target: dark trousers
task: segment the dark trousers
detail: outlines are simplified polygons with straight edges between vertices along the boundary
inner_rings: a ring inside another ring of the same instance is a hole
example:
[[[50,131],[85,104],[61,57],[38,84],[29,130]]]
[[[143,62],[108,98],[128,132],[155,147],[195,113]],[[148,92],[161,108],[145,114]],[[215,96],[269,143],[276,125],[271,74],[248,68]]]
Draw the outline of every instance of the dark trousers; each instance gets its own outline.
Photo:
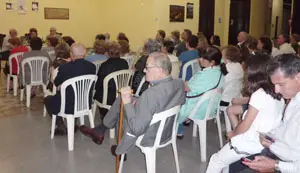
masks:
[[[56,96],[47,96],[44,100],[44,102],[47,112],[52,119],[52,115],[57,115],[60,111],[60,100],[59,102]],[[57,116],[56,120],[56,124],[58,128],[65,128],[64,122],[62,117]]]
[[[10,55],[10,51],[3,51],[5,52],[0,52],[0,70],[1,68],[1,61],[3,60],[8,61],[8,59]]]
[[[234,163],[229,166],[229,173],[238,173],[242,171],[246,171],[247,170],[249,172],[253,171],[253,173],[257,172],[251,169],[247,166],[241,163],[243,162],[239,161],[238,161]],[[271,158],[271,159],[280,160],[277,156],[272,153],[271,153],[269,149],[263,149],[261,153],[256,154],[246,157],[251,160],[252,160],[256,157],[254,156],[265,156]]]

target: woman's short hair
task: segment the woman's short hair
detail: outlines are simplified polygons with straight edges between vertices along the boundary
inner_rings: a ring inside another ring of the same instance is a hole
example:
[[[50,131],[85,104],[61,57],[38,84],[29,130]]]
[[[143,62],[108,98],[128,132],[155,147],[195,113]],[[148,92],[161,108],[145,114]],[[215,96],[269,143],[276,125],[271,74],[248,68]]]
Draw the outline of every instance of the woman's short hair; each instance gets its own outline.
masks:
[[[221,51],[223,52],[228,60],[232,62],[239,62],[239,64],[242,60],[242,57],[240,49],[235,46],[231,45],[226,45],[228,46],[223,47]]]
[[[180,40],[180,32],[177,30],[173,31],[172,30],[171,35],[173,35],[176,39],[176,41]]]
[[[43,42],[42,42],[41,38],[37,37],[33,37],[35,38],[32,38],[30,42],[30,46],[32,50],[41,50]]]
[[[208,47],[204,53],[201,57],[202,58],[208,60],[209,62],[214,61],[215,63],[215,65],[220,65],[221,61],[222,55],[221,51],[218,48],[214,47]]]
[[[122,55],[123,55],[130,52],[130,50],[129,43],[125,40],[119,40],[118,43],[119,43],[121,47],[121,51]]]
[[[20,39],[21,38],[16,37],[15,38],[11,38],[7,41],[14,46],[21,46],[22,44],[22,43]]]
[[[161,30],[158,30],[159,35],[164,39],[166,36],[166,35],[165,31]]]
[[[213,45],[220,46],[220,37],[218,35],[214,35],[212,36],[213,44]]]
[[[103,40],[96,40],[94,43],[94,47],[93,47],[96,54],[105,54],[107,50],[107,43]]]
[[[115,41],[111,41],[113,42],[109,42],[108,45],[108,50],[107,52],[109,57],[112,58],[119,58],[121,55],[121,48],[120,44]]]
[[[65,36],[61,38],[65,41],[63,42],[66,42],[70,47],[74,42],[75,44],[75,40],[70,36]]]
[[[52,47],[56,47],[58,45],[59,41],[56,37],[48,37],[47,39],[51,46]]]
[[[153,39],[149,39],[145,42],[144,46],[144,50],[147,55],[151,54],[153,52],[160,52],[161,50],[161,44],[157,41]]]
[[[117,40],[124,40],[128,42],[129,44],[129,40],[125,33],[121,32],[118,34]]]
[[[258,43],[256,38],[255,40],[255,38],[250,36],[246,41],[245,44],[247,45],[248,49],[254,50],[257,49],[257,45]]]
[[[64,42],[60,43],[55,47],[56,58],[59,58],[66,59],[70,57],[70,46],[66,43],[62,43]]]
[[[38,34],[38,32],[36,28],[30,28],[29,33],[30,33],[34,32]]]
[[[270,82],[269,76],[267,72],[267,67],[270,62],[271,59],[269,55],[263,54],[258,52],[254,55],[250,55],[250,56],[247,61],[246,66],[246,77],[245,86],[243,90],[244,95],[249,96],[249,97],[256,91],[261,88],[269,95],[273,97],[275,99],[280,100],[282,95],[275,93],[275,89],[274,85]]]
[[[96,35],[95,39],[98,40],[106,40],[106,38],[104,34],[99,34],[97,35]]]
[[[266,36],[263,36],[259,38],[260,41],[263,45],[262,49],[264,49],[261,51],[264,51],[269,54],[273,53],[272,52],[273,45],[271,40],[270,38]]]
[[[191,35],[188,39],[188,41],[187,41],[190,47],[193,48],[197,48],[198,44],[199,41],[197,36],[193,35]]]
[[[169,54],[172,54],[175,48],[174,42],[167,40],[168,41],[164,41],[163,45],[166,49]]]

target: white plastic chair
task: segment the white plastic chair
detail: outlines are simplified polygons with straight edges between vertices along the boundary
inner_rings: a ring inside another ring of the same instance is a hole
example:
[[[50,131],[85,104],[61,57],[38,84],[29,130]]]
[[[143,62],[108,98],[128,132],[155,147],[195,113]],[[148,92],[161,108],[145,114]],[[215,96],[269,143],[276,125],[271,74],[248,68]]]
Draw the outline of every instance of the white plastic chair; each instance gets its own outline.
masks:
[[[227,133],[233,130],[232,129],[232,128],[230,120],[227,114],[227,110],[226,112],[227,108],[231,105],[227,106],[220,106],[220,110],[219,113],[220,115],[222,111],[224,114],[225,123],[226,131]]]
[[[135,93],[134,94],[135,97],[139,97],[140,95],[139,94],[141,90],[143,85],[146,81],[145,75],[140,82],[140,83]]]
[[[106,61],[103,60],[97,60],[99,61],[94,61],[93,63],[96,67],[96,75],[97,75],[99,70],[102,63]]]
[[[63,118],[66,118],[67,122],[68,140],[68,147],[69,151],[73,151],[74,149],[74,128],[75,118],[80,118],[80,122],[82,126],[84,124],[83,120],[85,115],[88,115],[90,123],[91,128],[94,128],[94,121],[92,113],[92,111],[89,107],[90,92],[92,89],[92,85],[96,83],[97,77],[96,75],[83,75],[81,76],[75,77],[63,82],[60,88],[61,96],[61,100],[60,113],[56,115],[52,115],[51,135],[51,139],[55,138],[54,137],[55,128],[56,122],[56,116],[59,116]],[[66,90],[68,87],[73,89],[74,95],[74,114],[65,114],[66,94]]]
[[[134,55],[126,55],[128,56],[121,57],[121,58],[126,60],[128,64],[130,70],[131,69],[132,69],[134,62],[136,58]]]
[[[31,87],[34,86],[42,86],[43,88],[43,90],[44,94],[46,90],[46,86],[43,81],[43,77],[45,76],[49,77],[49,67],[50,63],[48,58],[47,57],[43,57],[37,56],[36,57],[32,57],[24,59],[21,64],[23,85],[25,85],[25,66],[26,64],[29,66],[31,75],[31,79],[30,84],[26,85],[26,106],[29,107],[30,107]],[[24,87],[22,90],[21,88],[21,93],[20,100],[23,101],[24,91]],[[43,72],[43,68],[45,64],[47,70],[45,74]],[[50,79],[45,79],[48,80]]]
[[[191,67],[192,69],[192,74],[194,74],[199,71],[201,71],[201,67],[200,67],[198,59],[194,59],[194,60],[189,61],[183,65],[182,72],[182,80],[186,81],[186,76],[188,67]]]
[[[9,62],[8,60],[9,68],[9,74],[7,74],[7,92],[9,92],[10,86],[10,79],[12,76],[13,80],[13,95],[16,96],[17,96],[18,80],[19,70],[20,66],[19,68],[19,63],[23,56],[23,52],[19,53],[15,53],[9,56]],[[17,74],[12,74],[12,60],[15,59],[17,63],[18,68],[17,69]]]
[[[51,50],[47,51],[47,52],[52,61],[56,58],[56,55],[55,50]]]
[[[180,71],[181,62],[179,61],[175,62],[172,62],[172,70],[171,74],[174,79],[178,79],[178,78]]]
[[[167,146],[170,144],[172,144],[175,161],[175,162],[177,173],[180,173],[179,163],[178,156],[176,141],[176,137],[177,129],[176,127],[178,115],[180,110],[180,106],[179,105],[160,113],[154,114],[150,124],[150,126],[154,124],[159,123],[159,125],[154,143],[155,144],[151,147],[145,147],[141,146],[141,142],[143,139],[144,135],[139,136],[136,142],[136,146],[140,148],[143,153],[144,153],[146,161],[147,173],[155,173],[156,171],[156,150]],[[174,117],[174,119],[171,139],[163,144],[161,144],[161,140],[166,121],[167,119],[173,117]],[[121,161],[120,166],[119,173],[122,173],[123,166],[124,160],[124,153],[121,157]],[[132,137],[132,134],[128,134],[131,135]]]
[[[129,86],[131,77],[132,77],[132,71],[130,70],[121,70],[114,72],[106,76],[103,81],[103,93],[102,102],[95,100],[94,101],[92,111],[93,109],[93,116],[95,117],[97,107],[99,107],[104,108],[109,110],[111,106],[107,104],[108,90],[108,84],[110,80],[114,80],[114,82],[116,86],[116,98],[118,95],[118,89],[120,89],[123,87]],[[110,138],[114,138],[115,136],[115,131],[114,129],[110,129]]]
[[[223,145],[221,126],[219,114],[219,105],[220,101],[219,99],[217,103],[218,105],[217,112],[212,112],[213,104],[214,104],[216,100],[214,99],[219,98],[221,98],[221,93],[218,88],[213,90],[208,91],[202,95],[200,99],[197,103],[189,116],[190,119],[194,122],[193,127],[193,137],[196,137],[197,128],[198,126],[199,131],[200,151],[201,156],[201,160],[202,162],[206,162],[206,135],[207,127],[206,129],[207,121],[209,120],[216,119],[219,136],[220,147],[224,146]],[[206,110],[205,117],[203,120],[195,119],[193,117],[195,113],[196,113],[200,106],[204,101],[209,101],[208,106]],[[214,116],[210,115],[214,114]]]
[[[56,84],[53,84],[52,91],[47,89],[46,91],[45,89],[44,97],[46,97],[52,95],[52,96],[56,94],[57,90],[56,86],[54,85]],[[57,68],[53,70],[53,72],[52,77],[54,81],[58,73],[58,68]],[[45,117],[47,113],[46,108],[44,105],[44,109],[43,116]]]

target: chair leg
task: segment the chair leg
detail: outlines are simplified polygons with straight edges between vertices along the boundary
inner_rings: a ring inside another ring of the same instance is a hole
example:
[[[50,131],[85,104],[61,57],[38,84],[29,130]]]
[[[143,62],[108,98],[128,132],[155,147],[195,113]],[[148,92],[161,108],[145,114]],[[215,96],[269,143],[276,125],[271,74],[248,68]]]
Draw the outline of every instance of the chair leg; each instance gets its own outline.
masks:
[[[23,101],[24,97],[24,89],[25,88],[21,89],[20,94],[20,101]]]
[[[67,123],[68,139],[68,147],[69,151],[73,151],[74,149],[74,124],[75,118],[72,116],[67,116]]]
[[[197,135],[197,126],[194,122],[193,124],[193,137],[196,137]]]
[[[90,127],[93,128],[95,127],[94,122],[94,117],[91,111],[88,116],[89,117]]]
[[[26,85],[26,105],[29,109],[30,105],[31,93],[31,85]]]
[[[145,149],[144,152],[146,160],[147,173],[155,173],[156,171],[156,151],[152,149],[153,150],[149,150]]]
[[[111,129],[110,130],[110,137],[111,139],[115,138],[115,128]]]
[[[86,117],[82,116],[78,119],[80,119],[80,124],[81,126],[85,124],[84,121],[85,123],[85,119],[84,118]]]
[[[224,112],[223,110],[225,122],[226,130],[227,133],[231,131],[232,131],[232,127],[228,116],[226,110]]]
[[[92,111],[93,119],[95,119],[97,106],[96,103],[93,103],[92,107]],[[94,100],[94,102],[95,102],[95,101]]]
[[[52,119],[51,130],[51,139],[55,138],[54,137],[56,122],[56,115],[52,115]]]
[[[46,107],[44,105],[43,116],[46,117],[47,111],[46,112]]]
[[[206,139],[206,119],[205,122],[200,123],[198,124],[199,132],[200,147],[201,157],[201,162],[206,162],[206,142],[207,144]]]
[[[10,87],[9,89],[10,85],[10,75],[8,73],[7,78],[7,92],[9,92],[9,91]]]
[[[179,161],[178,156],[177,146],[176,142],[176,137],[174,138],[175,140],[173,141],[172,142],[173,152],[174,154],[175,164],[177,172],[178,173],[180,173]]]
[[[219,136],[220,148],[222,148],[223,144],[222,131],[221,126],[220,117],[218,114],[216,117],[218,132]]]
[[[119,166],[119,170],[118,173],[122,173],[123,167],[124,162],[125,154],[123,154],[122,153],[121,158]]]
[[[13,95],[16,96],[17,96],[18,80],[17,77],[13,77]]]

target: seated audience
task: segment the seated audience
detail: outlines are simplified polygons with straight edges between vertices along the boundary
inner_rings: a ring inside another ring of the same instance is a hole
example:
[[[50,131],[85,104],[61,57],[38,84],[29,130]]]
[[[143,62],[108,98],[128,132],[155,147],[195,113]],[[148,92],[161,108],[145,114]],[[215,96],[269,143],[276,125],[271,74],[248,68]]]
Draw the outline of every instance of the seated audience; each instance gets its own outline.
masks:
[[[58,73],[54,81],[55,86],[58,88],[56,95],[46,97],[44,101],[47,112],[52,117],[53,114],[56,115],[60,112],[61,100],[61,94],[59,88],[66,80],[83,75],[95,74],[96,68],[93,64],[83,59],[86,53],[86,49],[83,45],[74,43],[71,47],[70,57],[71,61],[67,63],[60,66],[58,70]],[[73,90],[69,88],[66,92],[66,96],[65,111],[66,114],[74,114],[74,95]],[[62,117],[57,117],[56,124],[55,135],[65,135],[67,132],[67,130]],[[91,104],[92,98],[89,100]]]
[[[47,40],[47,47],[43,47],[42,50],[43,51],[47,52],[49,55],[51,59],[52,62],[56,57],[55,54],[51,54],[51,52],[55,52],[55,47],[58,45],[59,41],[56,37],[48,37]]]
[[[178,121],[181,123],[187,118],[196,119],[204,119],[206,110],[208,105],[208,101],[203,102],[193,117],[189,116],[199,100],[200,100],[202,96],[194,97],[200,94],[203,94],[208,91],[215,88],[222,88],[224,83],[222,74],[219,66],[221,61],[222,55],[219,49],[214,47],[208,48],[206,53],[201,56],[199,60],[200,64],[204,70],[196,72],[190,80],[186,82],[185,89],[187,98],[185,104],[181,108]],[[183,139],[183,125],[179,123],[178,131],[177,135],[179,139]],[[213,106],[214,112],[215,112],[220,101],[215,101],[216,104]],[[220,99],[219,97],[215,99]]]
[[[249,155],[259,153],[263,148],[259,141],[259,134],[269,132],[280,124],[285,104],[283,99],[280,94],[275,93],[274,86],[268,79],[267,67],[270,57],[264,54],[252,55],[247,63],[246,84],[245,92],[251,96],[249,104],[249,107],[242,120],[235,129],[227,134],[229,141],[220,151],[212,155],[207,169],[205,173],[214,173],[221,172],[224,168],[228,170],[229,165]]]
[[[185,30],[181,33],[181,36],[182,42],[178,44],[178,45],[175,50],[176,54],[176,55],[178,58],[181,54],[182,53],[186,51],[187,51],[186,43],[188,40],[191,35],[192,37],[192,33],[191,30],[187,29],[183,29]]]
[[[117,98],[104,119],[102,124],[97,127],[92,129],[82,125],[79,130],[85,135],[93,139],[97,144],[101,144],[104,139],[105,131],[109,128],[114,128],[117,126],[119,117],[121,98],[124,104],[124,135],[120,143],[117,147],[113,145],[112,150],[113,154],[121,154],[128,153],[133,148],[138,137],[145,134],[143,142],[144,147],[153,146],[153,144],[157,130],[157,126],[150,126],[150,123],[154,114],[167,110],[177,105],[183,104],[185,100],[184,91],[184,84],[181,80],[174,79],[170,76],[172,67],[171,63],[166,54],[156,52],[151,54],[147,60],[146,73],[146,80],[151,83],[151,87],[144,92],[139,98],[132,98],[131,87],[126,87],[121,89],[121,96]],[[170,138],[172,122],[171,121],[166,123],[168,130],[163,133],[162,139],[162,143]]]
[[[177,62],[179,61],[178,56],[177,58],[174,54],[173,56],[174,47],[175,49],[174,42],[170,41],[166,41],[163,43],[162,52],[166,54],[167,54],[171,62]]]
[[[31,37],[30,45],[31,51],[27,52],[23,54],[23,57],[19,64],[21,65],[24,60],[31,57],[35,57],[39,56],[40,57],[44,57],[48,58],[51,63],[51,60],[49,55],[47,52],[41,51],[42,45],[43,44],[41,39],[38,37],[33,37],[32,39]],[[30,68],[28,64],[25,64],[24,70],[25,74],[23,74],[22,67],[20,69],[20,76],[21,86],[30,84],[31,80],[31,73]],[[43,76],[43,81],[46,86],[48,78],[47,76]],[[48,70],[46,66],[44,66],[43,69],[43,74],[46,74],[47,70]],[[24,82],[26,83],[23,83],[23,75],[24,77]],[[33,88],[32,93],[34,93],[34,89]]]
[[[237,46],[240,50],[242,55],[242,61],[245,62],[249,56],[249,51],[247,47],[246,46],[246,42],[250,36],[247,32],[243,31],[239,32],[239,33],[237,37],[237,42],[238,40]]]
[[[224,59],[225,69],[221,71],[225,77],[224,78],[224,83],[221,101],[220,105],[223,106],[229,106],[229,105],[233,98],[239,97],[241,93],[241,90],[243,86],[243,83],[244,71],[240,62],[241,62],[241,55],[240,51],[237,47],[231,45],[224,47],[222,50],[222,58]]]
[[[163,44],[163,43],[165,39],[166,35],[165,31],[161,30],[158,30],[156,36],[156,41],[157,41],[162,44]]]
[[[151,53],[156,52],[160,52],[161,50],[161,45],[157,41],[152,39],[148,39],[145,43],[143,49],[143,54],[139,59],[134,66],[135,70],[133,77],[132,85],[133,93],[137,93],[136,92],[145,74],[144,70],[146,66],[147,59]],[[140,95],[149,87],[149,83],[146,81],[142,86],[141,90],[139,94]]]
[[[182,72],[184,64],[191,60],[193,60],[199,58],[199,51],[197,50],[198,42],[198,37],[194,35],[193,35],[189,37],[187,41],[186,46],[188,50],[184,52],[178,57],[180,59],[178,60],[182,62],[180,69],[180,73],[179,76],[181,79],[182,75]],[[187,69],[185,81],[188,81],[192,76],[192,68],[190,67]]]
[[[9,41],[9,39],[16,38],[17,38],[18,34],[17,30],[15,29],[10,29],[9,31],[9,35],[6,36],[3,40],[2,46],[0,54],[0,59],[2,60],[6,60],[7,62],[10,55],[10,52],[13,47]]]
[[[37,37],[38,37],[38,32],[36,28],[30,28],[29,33],[25,34],[25,38],[27,41],[27,43],[30,43],[31,39]]]
[[[269,55],[272,55],[273,57],[273,46],[272,42],[270,38],[265,36],[263,36],[259,38],[257,44],[257,49],[260,51]]]
[[[245,43],[246,47],[248,48],[249,54],[250,56],[250,54],[255,55],[255,52],[257,52],[257,46],[258,42],[254,37],[250,36],[249,36]]]
[[[75,44],[75,40],[70,36],[65,36],[61,38],[63,39],[62,40],[66,43],[71,47],[74,42]]]
[[[85,58],[86,60],[91,62],[100,61],[106,61],[107,59],[107,57],[105,55],[107,48],[107,43],[103,40],[96,40],[94,43],[94,47],[93,47],[95,55],[94,53],[94,55],[90,55]]]
[[[105,41],[106,39],[105,35],[103,34],[100,34],[96,35],[95,41],[96,39],[96,41],[99,40]]]
[[[198,38],[198,43],[197,48],[199,52],[199,54],[200,56],[206,52],[206,50],[209,46],[207,39],[204,35],[199,35]]]
[[[48,38],[56,38],[59,42],[61,39],[61,34],[59,34],[57,33],[57,29],[55,27],[51,27],[49,31],[50,32],[48,36],[47,34],[47,37],[46,37],[48,41]]]
[[[177,30],[173,30],[175,31],[172,31],[169,40],[170,38],[170,42],[171,40],[174,44],[175,48],[180,44],[180,32]]]
[[[290,43],[293,48],[294,49],[297,54],[298,52],[300,40],[300,35],[298,34],[292,34],[290,37]]]
[[[280,34],[282,35],[279,35],[277,39],[277,43],[279,47],[279,50],[280,54],[291,54],[289,53],[295,54],[296,52],[290,44],[289,45],[290,40],[289,36],[284,34]]]
[[[109,44],[108,42],[108,47],[107,51],[108,59],[103,63],[101,65],[98,72],[98,77],[95,89],[96,89],[96,92],[93,98],[102,103],[103,97],[103,87],[104,89],[103,82],[105,77],[110,74],[117,71],[122,70],[128,69],[128,64],[126,60],[120,58],[121,54],[121,45],[116,42],[110,42]],[[110,80],[107,87],[108,87],[107,102],[108,105],[112,105],[116,98],[116,90],[118,89],[115,83],[114,84],[114,80]],[[100,108],[100,113],[102,117],[106,114],[107,110]]]
[[[118,34],[117,39],[118,41],[123,40],[127,41],[129,44],[129,40],[125,33],[121,32],[119,33]]]
[[[243,161],[242,163],[255,171],[264,172],[300,173],[300,162],[299,164],[300,156],[300,110],[299,99],[300,85],[299,81],[300,69],[300,60],[297,56],[290,54],[280,55],[271,61],[268,66],[268,74],[270,77],[272,82],[275,86],[275,92],[282,95],[286,99],[291,100],[288,105],[283,115],[283,119],[280,125],[269,133],[260,135],[260,143],[264,146],[264,150],[259,154],[260,156],[255,155],[247,157],[253,161],[249,162]],[[239,172],[246,167],[242,167],[240,160],[230,166],[230,172]],[[265,120],[269,122],[269,119]],[[271,112],[269,112],[270,116]]]
[[[221,43],[220,45],[220,37],[218,35],[214,35],[210,37],[210,45],[217,47],[220,47]]]

